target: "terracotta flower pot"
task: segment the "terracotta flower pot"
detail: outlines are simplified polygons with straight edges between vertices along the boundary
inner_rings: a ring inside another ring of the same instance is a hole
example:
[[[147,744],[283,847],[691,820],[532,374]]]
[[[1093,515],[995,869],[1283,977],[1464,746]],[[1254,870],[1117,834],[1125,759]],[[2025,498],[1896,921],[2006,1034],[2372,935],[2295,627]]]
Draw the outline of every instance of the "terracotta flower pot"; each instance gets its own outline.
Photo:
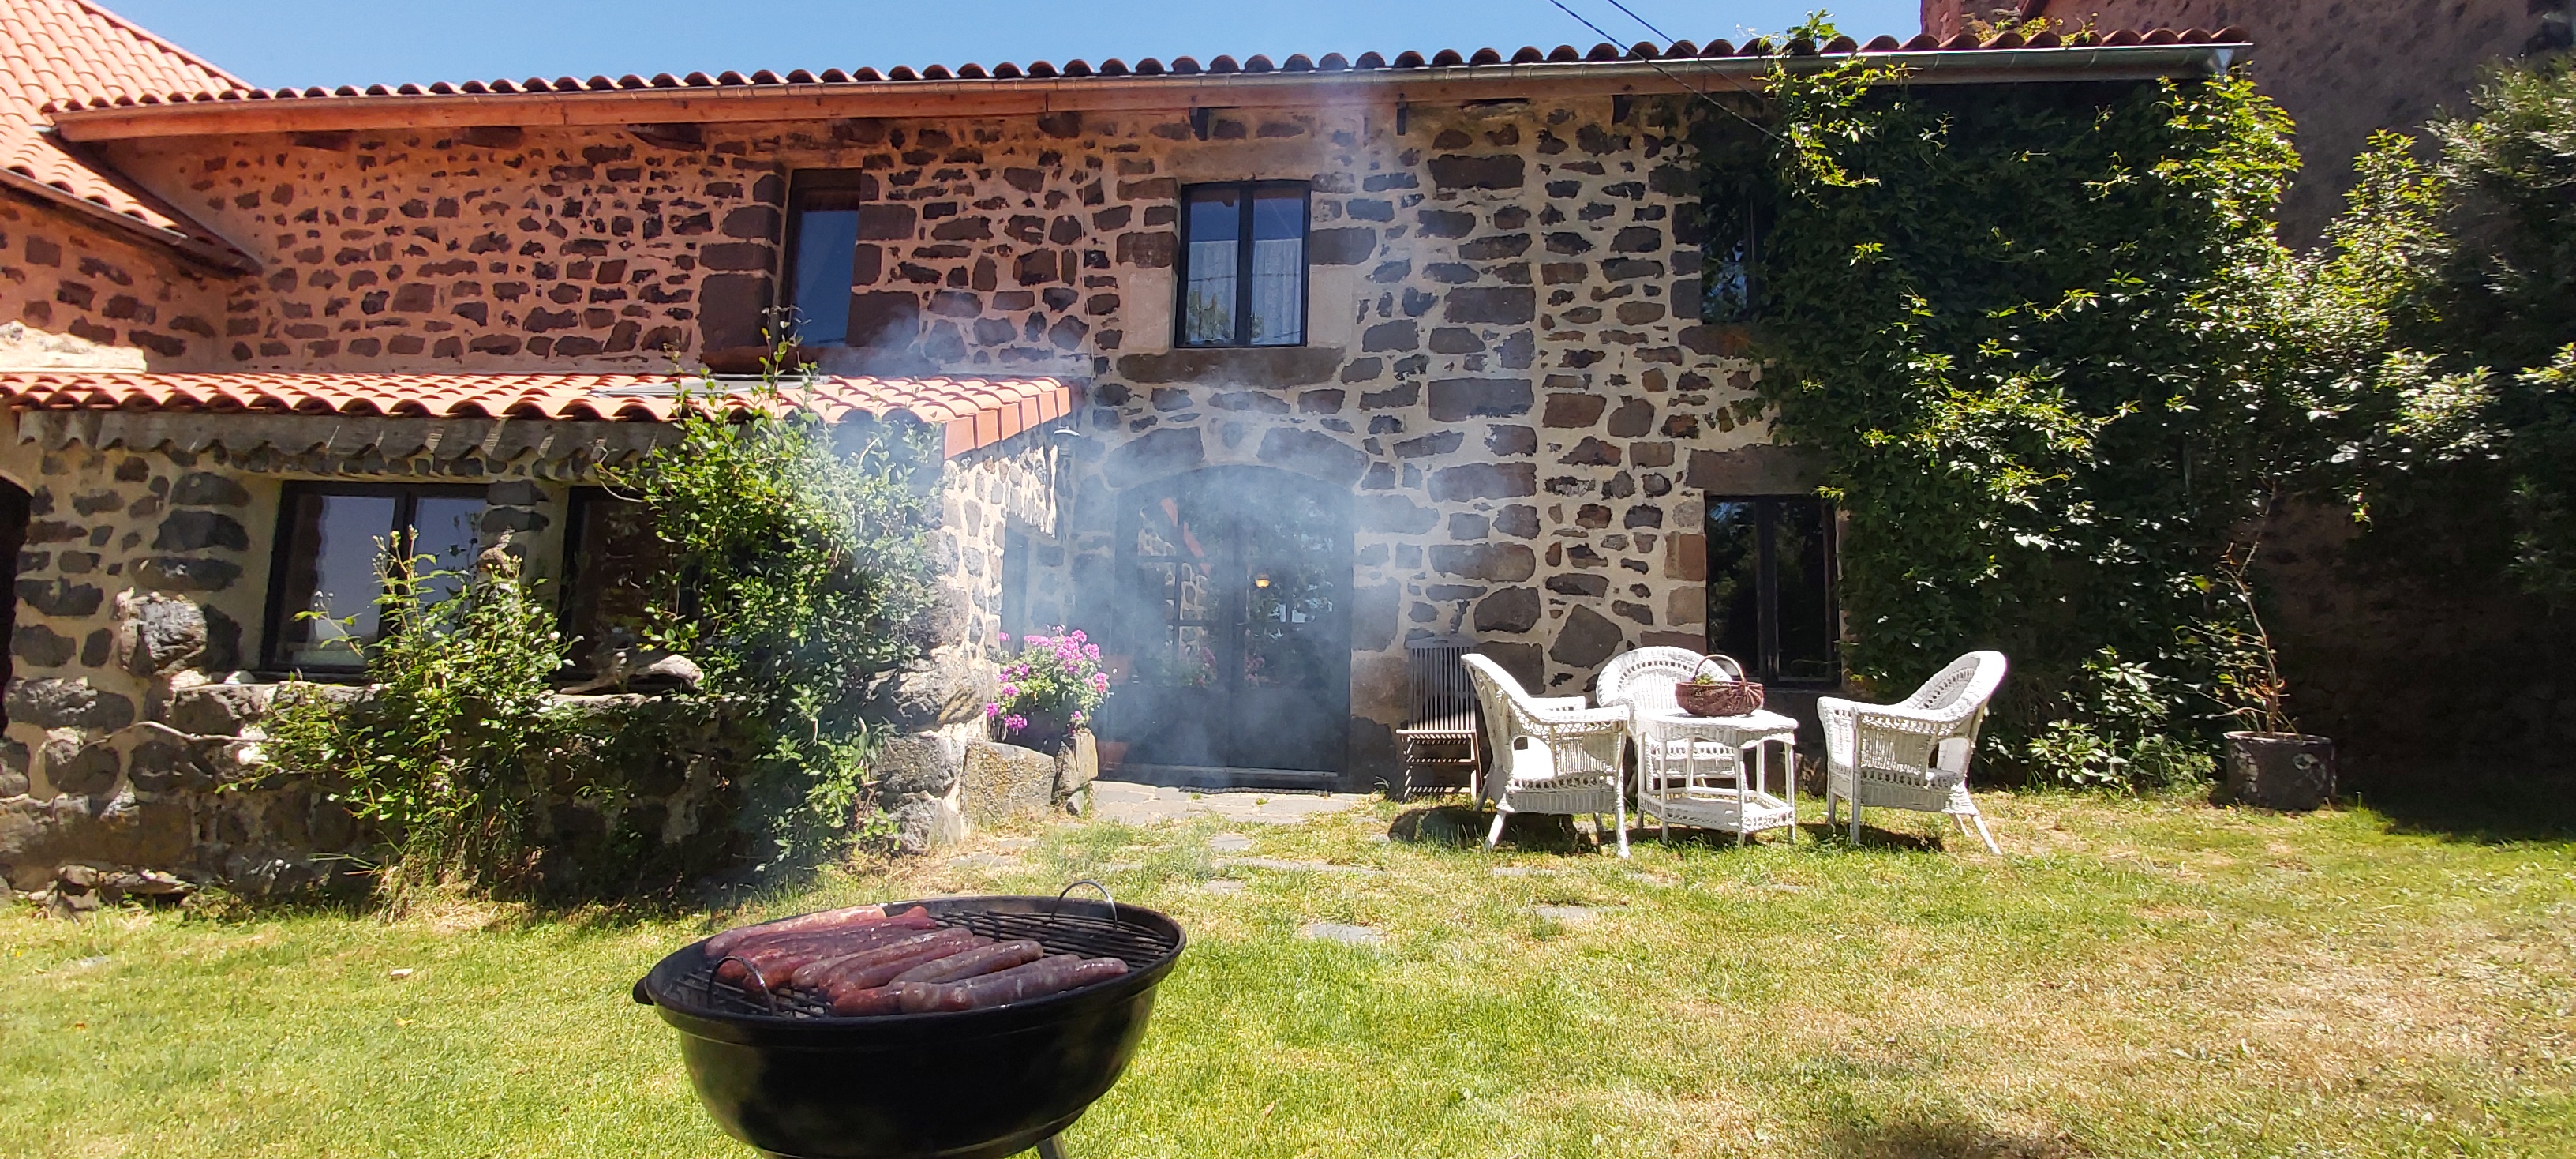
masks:
[[[2226,775],[2214,798],[2221,804],[2244,804],[2285,811],[2309,811],[2321,807],[2335,795],[2336,779],[2334,746],[2330,738],[2303,734],[2239,731],[2226,733]]]

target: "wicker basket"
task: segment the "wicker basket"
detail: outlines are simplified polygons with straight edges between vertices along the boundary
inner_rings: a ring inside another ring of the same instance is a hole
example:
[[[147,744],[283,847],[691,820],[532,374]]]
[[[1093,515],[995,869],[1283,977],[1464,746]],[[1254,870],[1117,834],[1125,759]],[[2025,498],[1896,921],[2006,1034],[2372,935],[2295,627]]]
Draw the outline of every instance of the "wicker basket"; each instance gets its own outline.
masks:
[[[1720,679],[1712,683],[1681,681],[1675,683],[1675,699],[1684,712],[1696,717],[1724,717],[1748,715],[1764,706],[1764,687],[1758,682]],[[1706,669],[1707,661],[1702,661],[1702,669]]]

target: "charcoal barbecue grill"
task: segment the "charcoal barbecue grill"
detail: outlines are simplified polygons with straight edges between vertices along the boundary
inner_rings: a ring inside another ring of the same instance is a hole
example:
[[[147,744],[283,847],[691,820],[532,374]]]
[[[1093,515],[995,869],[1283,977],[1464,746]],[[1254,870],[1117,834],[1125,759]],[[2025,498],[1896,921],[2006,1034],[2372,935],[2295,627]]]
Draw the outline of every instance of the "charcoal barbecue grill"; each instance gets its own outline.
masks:
[[[822,1004],[789,991],[772,994],[715,980],[702,940],[668,955],[634,986],[634,997],[680,1031],[683,1060],[698,1097],[728,1134],[778,1159],[998,1159],[1034,1148],[1050,1159],[1064,1154],[1055,1138],[1115,1083],[1136,1050],[1148,1025],[1156,986],[1176,962],[1186,940],[1178,924],[1156,911],[1104,901],[1038,896],[979,896],[889,903],[889,914],[922,905],[940,922],[999,940],[1034,939],[1049,953],[1121,958],[1131,972],[1092,986],[984,1010],[833,1018]]]

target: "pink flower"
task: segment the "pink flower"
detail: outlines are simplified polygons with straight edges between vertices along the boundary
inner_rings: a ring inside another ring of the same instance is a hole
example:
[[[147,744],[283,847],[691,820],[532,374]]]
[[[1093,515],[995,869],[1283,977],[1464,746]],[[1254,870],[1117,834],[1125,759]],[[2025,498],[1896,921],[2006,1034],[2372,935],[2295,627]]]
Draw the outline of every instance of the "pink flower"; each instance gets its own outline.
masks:
[[[999,715],[1002,706],[998,703],[989,702],[984,706],[985,714],[988,718]]]
[[[1007,632],[1001,632],[997,633],[998,641],[1006,643],[1012,638]]]

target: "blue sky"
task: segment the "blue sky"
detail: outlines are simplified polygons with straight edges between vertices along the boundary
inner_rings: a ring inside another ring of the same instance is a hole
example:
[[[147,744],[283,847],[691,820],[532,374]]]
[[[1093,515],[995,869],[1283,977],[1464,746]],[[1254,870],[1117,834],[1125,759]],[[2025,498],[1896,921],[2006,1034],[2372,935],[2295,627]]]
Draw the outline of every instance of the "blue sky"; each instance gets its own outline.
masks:
[[[873,0],[104,0],[106,6],[263,87],[602,74],[911,65],[945,63],[1157,57],[1381,51],[1595,43],[1603,39],[1545,0],[1289,0],[1275,5],[1203,0],[936,0],[900,4]],[[1623,0],[1629,9],[1673,37],[1702,41],[1786,28],[1820,5],[1814,0]],[[1918,0],[1845,0],[1830,6],[1843,29],[1865,38],[1883,31],[1909,37],[1919,26]],[[1609,0],[1564,0],[1623,44],[1654,37]]]

